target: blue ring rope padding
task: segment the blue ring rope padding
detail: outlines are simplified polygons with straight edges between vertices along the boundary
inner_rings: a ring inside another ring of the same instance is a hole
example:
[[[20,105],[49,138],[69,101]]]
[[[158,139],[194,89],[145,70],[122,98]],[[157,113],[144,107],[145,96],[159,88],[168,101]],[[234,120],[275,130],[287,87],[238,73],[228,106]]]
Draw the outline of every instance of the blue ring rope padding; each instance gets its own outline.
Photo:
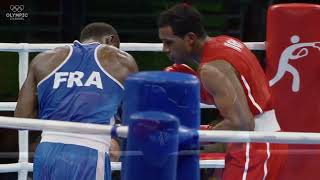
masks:
[[[111,130],[111,137],[113,138],[118,137],[117,130],[117,128],[121,125],[116,124],[118,125],[114,125]]]
[[[198,130],[196,129],[192,129],[182,126],[180,126],[179,129],[179,150],[198,150],[199,148],[199,137]]]
[[[163,180],[176,180],[177,168],[177,164],[179,136],[178,134],[179,122],[178,118],[170,114],[163,112],[148,111],[142,112],[135,113],[130,116],[129,129],[127,140],[127,147],[126,151],[128,152],[124,160],[124,167],[125,173],[121,173],[124,180],[140,180],[144,179]]]

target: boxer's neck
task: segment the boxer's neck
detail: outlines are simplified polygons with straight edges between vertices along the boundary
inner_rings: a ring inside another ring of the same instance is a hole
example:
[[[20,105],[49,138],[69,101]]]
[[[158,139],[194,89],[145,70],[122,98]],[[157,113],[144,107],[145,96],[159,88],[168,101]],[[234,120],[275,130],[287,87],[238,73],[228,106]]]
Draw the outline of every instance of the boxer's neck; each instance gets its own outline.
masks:
[[[81,42],[83,44],[96,43],[101,43],[99,44],[104,43],[100,41],[95,39],[94,39],[87,39]]]
[[[206,42],[210,40],[210,37],[208,36],[204,37],[206,38],[200,39],[199,39],[197,43],[195,45],[193,51],[191,55],[196,64],[200,65],[198,64],[200,63],[203,52],[203,49]]]

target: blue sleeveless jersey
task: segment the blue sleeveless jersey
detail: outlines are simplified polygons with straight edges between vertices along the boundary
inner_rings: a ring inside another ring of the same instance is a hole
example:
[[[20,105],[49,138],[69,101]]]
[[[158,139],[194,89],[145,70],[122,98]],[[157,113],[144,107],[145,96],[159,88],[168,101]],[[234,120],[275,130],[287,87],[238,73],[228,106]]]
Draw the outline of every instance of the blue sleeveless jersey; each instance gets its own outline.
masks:
[[[100,43],[82,44],[77,41],[70,47],[69,55],[56,69],[40,82],[37,87],[38,93],[38,101],[39,107],[38,118],[43,119],[50,119],[66,121],[102,124],[109,124],[111,119],[116,113],[123,96],[123,86],[107,72],[101,66],[97,58],[97,50]]]

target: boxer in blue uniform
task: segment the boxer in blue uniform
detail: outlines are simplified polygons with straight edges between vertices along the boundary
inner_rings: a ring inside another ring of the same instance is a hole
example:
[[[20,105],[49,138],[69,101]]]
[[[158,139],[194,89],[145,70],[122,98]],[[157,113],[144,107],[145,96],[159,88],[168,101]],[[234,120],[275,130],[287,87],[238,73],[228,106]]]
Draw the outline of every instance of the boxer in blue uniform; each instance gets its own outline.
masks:
[[[113,118],[116,113],[122,99],[124,90],[123,83],[128,75],[137,71],[137,66],[131,55],[118,49],[120,42],[116,30],[110,25],[103,23],[92,23],[85,27],[81,32],[80,41],[75,41],[73,45],[61,47],[41,53],[35,57],[31,63],[27,78],[20,92],[15,114],[16,117],[21,117],[47,119],[75,122],[101,124],[113,124]],[[43,131],[41,142],[37,148],[34,159],[34,180],[55,179],[64,180],[81,180],[85,179],[89,180],[96,179],[96,180],[111,179],[111,175],[110,162],[108,153],[111,143],[111,139],[110,135],[97,135],[55,132],[49,131]]]

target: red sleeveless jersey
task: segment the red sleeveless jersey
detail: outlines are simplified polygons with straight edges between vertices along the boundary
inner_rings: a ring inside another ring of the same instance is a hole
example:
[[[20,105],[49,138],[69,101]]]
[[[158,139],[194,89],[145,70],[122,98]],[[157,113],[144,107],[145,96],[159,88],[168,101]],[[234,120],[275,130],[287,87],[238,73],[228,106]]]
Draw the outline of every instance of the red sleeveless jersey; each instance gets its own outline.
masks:
[[[204,46],[203,52],[200,65],[217,60],[224,60],[231,64],[239,74],[239,79],[246,94],[248,104],[250,108],[253,115],[257,115],[269,110],[272,109],[272,103],[270,90],[263,70],[254,54],[239,40],[228,36],[219,36],[210,39]],[[208,98],[204,101],[209,102],[213,102],[213,99]]]

